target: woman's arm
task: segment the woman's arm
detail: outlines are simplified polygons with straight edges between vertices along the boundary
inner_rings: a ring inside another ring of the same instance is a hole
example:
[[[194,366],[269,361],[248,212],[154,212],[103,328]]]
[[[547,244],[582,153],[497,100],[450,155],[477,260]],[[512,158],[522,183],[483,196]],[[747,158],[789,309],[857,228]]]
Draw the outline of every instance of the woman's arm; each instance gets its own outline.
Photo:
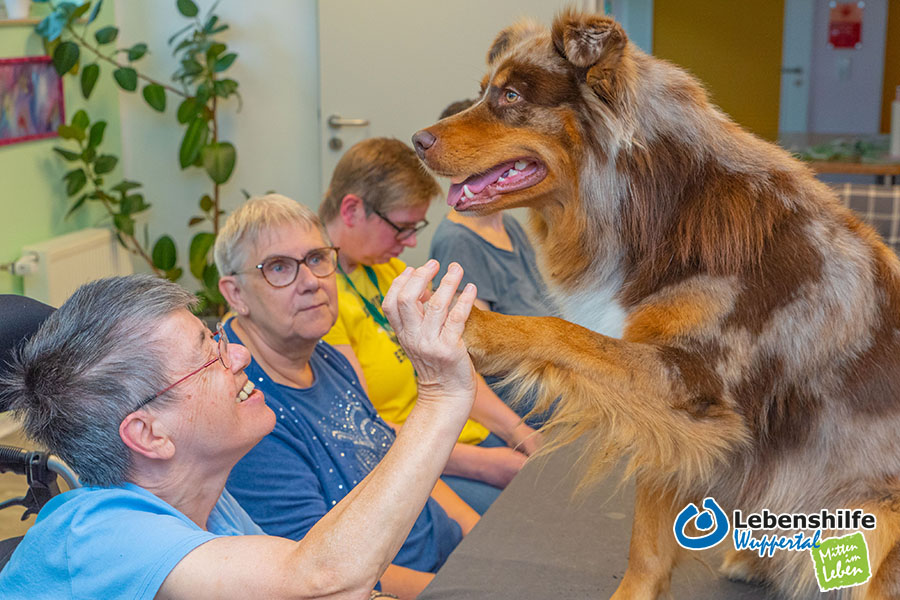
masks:
[[[430,301],[422,302],[425,287],[437,271],[437,262],[431,261],[414,272],[410,268],[398,277],[385,299],[385,311],[420,377],[420,398],[388,453],[366,478],[318,522],[301,542],[264,536],[232,536],[216,538],[194,549],[174,567],[158,593],[159,598],[245,598],[250,590],[255,597],[366,598],[403,543],[438,478],[469,413],[474,396],[474,369],[460,337],[476,293],[472,285],[450,310],[451,301],[462,274],[458,266],[452,269]]]
[[[464,536],[468,534],[478,521],[481,516],[473,509],[461,498],[443,481],[439,479],[436,484],[432,492],[431,497],[442,507],[449,517],[457,522],[460,526]]]

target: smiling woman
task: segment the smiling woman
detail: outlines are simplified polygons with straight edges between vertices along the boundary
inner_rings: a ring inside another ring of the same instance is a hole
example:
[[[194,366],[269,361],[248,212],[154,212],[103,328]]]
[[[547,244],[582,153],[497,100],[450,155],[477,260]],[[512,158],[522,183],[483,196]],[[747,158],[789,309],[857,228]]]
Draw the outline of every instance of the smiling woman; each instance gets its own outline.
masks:
[[[243,457],[233,469],[226,486],[267,533],[300,540],[328,511],[359,485],[386,455],[396,436],[392,428],[378,416],[348,360],[321,340],[338,318],[337,285],[338,249],[330,245],[328,235],[313,212],[285,196],[271,195],[249,200],[229,217],[216,244],[216,260],[223,275],[219,286],[236,315],[223,326],[226,336],[250,349],[253,358],[245,370],[249,381],[265,394],[266,402],[279,416],[274,431]],[[405,597],[415,596],[426,585],[464,533],[472,527],[478,516],[442,484],[437,486],[406,541],[381,581],[384,589]],[[416,218],[391,209],[387,214],[401,230],[415,227]],[[401,234],[374,214],[373,220],[392,241]]]

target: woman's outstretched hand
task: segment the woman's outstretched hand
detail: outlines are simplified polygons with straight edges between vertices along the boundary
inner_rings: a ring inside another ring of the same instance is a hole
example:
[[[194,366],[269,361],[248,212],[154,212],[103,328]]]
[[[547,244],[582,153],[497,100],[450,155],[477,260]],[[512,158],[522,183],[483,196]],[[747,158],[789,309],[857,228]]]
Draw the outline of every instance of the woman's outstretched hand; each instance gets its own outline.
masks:
[[[436,291],[429,296],[429,284],[438,271],[439,265],[436,260],[431,260],[417,269],[408,268],[395,279],[384,299],[383,309],[401,344],[416,370],[419,390],[419,402],[437,401],[451,397],[466,401],[470,407],[475,391],[475,371],[462,339],[465,324],[476,297],[476,290],[473,284],[468,284],[455,302],[454,298],[463,274],[462,268],[457,263],[452,263]]]

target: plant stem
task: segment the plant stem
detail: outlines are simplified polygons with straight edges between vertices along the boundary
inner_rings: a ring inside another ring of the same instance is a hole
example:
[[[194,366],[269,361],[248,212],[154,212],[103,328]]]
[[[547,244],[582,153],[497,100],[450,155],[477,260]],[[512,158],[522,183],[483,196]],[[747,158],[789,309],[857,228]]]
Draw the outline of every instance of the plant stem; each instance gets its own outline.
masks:
[[[220,187],[218,183],[214,181],[213,212],[214,210],[213,231],[214,235],[218,236],[219,230],[219,223]],[[212,100],[212,109],[213,139],[213,143],[217,143],[218,139],[217,112],[217,96],[213,95]]]
[[[84,47],[90,50],[99,58],[119,68],[124,68],[130,66],[118,62],[100,52],[99,48],[92,45],[82,36],[81,37],[70,24],[67,28],[71,35]],[[165,84],[146,76],[135,70],[137,77],[144,80],[149,83],[158,85],[183,98],[188,98],[187,94],[169,85]]]

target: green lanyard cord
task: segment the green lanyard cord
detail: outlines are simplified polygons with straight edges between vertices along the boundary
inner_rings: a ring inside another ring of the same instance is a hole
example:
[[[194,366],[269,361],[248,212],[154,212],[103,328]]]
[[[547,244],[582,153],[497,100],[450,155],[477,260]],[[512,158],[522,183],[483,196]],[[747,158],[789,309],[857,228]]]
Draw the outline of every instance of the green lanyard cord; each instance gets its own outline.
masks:
[[[392,334],[394,333],[392,328],[388,320],[380,308],[363,295],[359,291],[353,282],[339,265],[338,270],[352,289],[361,300],[372,318],[382,329]],[[373,269],[367,265],[363,265],[364,270],[373,284],[382,303],[384,299],[379,287],[377,277]]]

